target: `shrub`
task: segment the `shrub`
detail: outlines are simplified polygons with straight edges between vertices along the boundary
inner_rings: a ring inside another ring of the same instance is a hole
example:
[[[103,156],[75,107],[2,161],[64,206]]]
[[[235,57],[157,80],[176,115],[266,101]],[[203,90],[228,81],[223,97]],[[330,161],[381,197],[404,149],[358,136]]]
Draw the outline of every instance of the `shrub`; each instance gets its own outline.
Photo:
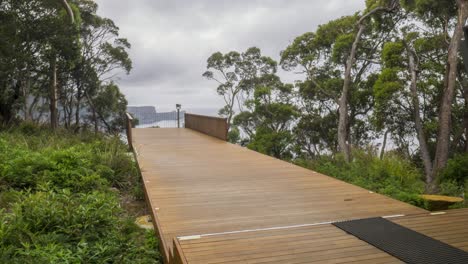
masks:
[[[465,183],[468,179],[468,154],[458,154],[448,161],[446,168],[442,171],[441,176],[441,184],[448,182],[455,183],[456,185],[464,187]]]
[[[12,262],[25,263],[103,263],[132,258],[145,259],[145,263],[155,263],[159,257],[155,248],[146,247],[143,243],[137,241],[137,233],[141,231],[130,221],[120,218],[122,211],[118,204],[116,196],[111,193],[98,192],[73,194],[69,191],[65,190],[57,192],[51,191],[33,193],[29,192],[23,193],[21,200],[14,204],[11,212],[0,211],[0,235],[2,239],[0,243],[0,260],[8,260]]]
[[[84,136],[76,135],[60,134],[50,139],[49,145],[39,139],[42,135],[49,138],[51,133],[37,132],[39,135],[29,132],[35,135],[31,136],[20,134],[12,135],[8,133],[0,134],[0,157],[3,161],[0,165],[0,187],[7,188],[25,189],[29,188],[34,189],[39,185],[48,182],[58,188],[68,188],[74,191],[90,191],[108,188],[110,186],[127,189],[131,189],[136,183],[139,177],[132,157],[126,153],[127,147],[121,142],[119,138],[113,137],[108,138],[95,136],[85,138],[91,138],[95,140],[85,143],[76,141]]]
[[[126,192],[138,192],[133,189],[141,186],[134,162],[127,152],[127,146],[118,138],[84,132],[79,134],[59,130],[53,133],[45,129],[28,124],[0,133],[0,209],[0,263],[159,263],[160,258],[156,245],[157,241],[154,232],[147,233],[136,226],[120,207],[117,193]],[[120,192],[110,191],[111,186],[119,188]]]
[[[422,176],[420,171],[408,161],[395,154],[391,154],[387,155],[381,160],[370,152],[358,150],[353,152],[353,160],[348,164],[340,154],[335,157],[325,156],[313,161],[301,161],[297,164],[304,166],[322,173],[365,188],[417,206],[424,207],[424,201],[418,196],[424,192],[424,183],[421,179]]]

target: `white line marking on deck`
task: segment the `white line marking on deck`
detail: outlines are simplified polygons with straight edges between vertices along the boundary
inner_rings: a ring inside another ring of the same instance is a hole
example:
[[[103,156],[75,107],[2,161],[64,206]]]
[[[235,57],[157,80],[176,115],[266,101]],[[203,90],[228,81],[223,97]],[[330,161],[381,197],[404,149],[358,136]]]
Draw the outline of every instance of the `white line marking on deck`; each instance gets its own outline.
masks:
[[[406,215],[402,214],[398,214],[394,215],[382,216],[382,218],[387,218],[385,219],[389,218],[392,218],[403,217]]]

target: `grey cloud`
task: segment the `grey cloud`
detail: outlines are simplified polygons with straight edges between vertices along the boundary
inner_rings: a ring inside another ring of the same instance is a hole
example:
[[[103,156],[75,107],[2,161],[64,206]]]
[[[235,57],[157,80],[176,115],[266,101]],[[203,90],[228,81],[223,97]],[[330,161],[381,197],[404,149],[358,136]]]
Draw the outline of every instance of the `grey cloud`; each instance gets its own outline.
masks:
[[[100,14],[113,19],[120,28],[121,36],[128,38],[132,45],[131,56],[134,63],[134,69],[130,75],[121,75],[119,83],[131,104],[138,105],[147,104],[156,105],[158,109],[167,110],[172,109],[175,103],[183,103],[186,109],[216,109],[222,106],[222,99],[217,96],[215,90],[216,84],[205,79],[200,75],[205,71],[207,58],[215,51],[226,52],[232,50],[242,51],[251,46],[257,46],[267,55],[279,60],[279,53],[297,36],[306,32],[315,30],[318,25],[340,16],[353,14],[364,6],[364,0],[236,0],[137,0],[133,1],[97,0]],[[279,73],[289,81],[293,77],[287,73]]]

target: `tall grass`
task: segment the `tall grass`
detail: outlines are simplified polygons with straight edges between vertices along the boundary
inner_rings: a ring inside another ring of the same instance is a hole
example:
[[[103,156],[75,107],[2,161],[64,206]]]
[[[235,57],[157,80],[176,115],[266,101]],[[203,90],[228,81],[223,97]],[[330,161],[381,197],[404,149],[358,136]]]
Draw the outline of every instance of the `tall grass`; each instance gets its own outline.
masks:
[[[380,159],[370,151],[358,150],[353,151],[353,160],[348,164],[340,154],[334,157],[329,156],[325,156],[316,160],[308,161],[299,161],[298,164],[316,171],[362,187],[375,192],[380,193],[411,204],[422,207],[426,206],[419,196],[424,192],[424,185],[423,176],[420,170],[414,166],[411,162],[393,153],[389,153],[382,159]]]
[[[11,128],[0,132],[0,209],[0,263],[159,263],[159,254],[156,247],[157,241],[152,231],[147,234],[136,226],[119,204],[119,194],[131,195],[134,186],[139,186],[139,179],[133,160],[127,152],[127,147],[119,138],[86,132],[77,134],[64,130],[51,132],[47,129],[24,124],[19,127]]]

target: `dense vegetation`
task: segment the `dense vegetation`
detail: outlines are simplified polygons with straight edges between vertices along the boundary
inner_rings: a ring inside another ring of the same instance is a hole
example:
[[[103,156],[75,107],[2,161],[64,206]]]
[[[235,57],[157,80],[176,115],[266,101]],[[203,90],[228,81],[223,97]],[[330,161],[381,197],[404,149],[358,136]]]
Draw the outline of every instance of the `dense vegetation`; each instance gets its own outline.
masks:
[[[285,159],[359,185],[420,205],[417,194],[434,193],[464,196],[468,182],[468,76],[460,54],[463,29],[468,13],[468,0],[365,0],[366,8],[360,12],[335,19],[299,36],[281,52],[279,62],[262,54],[259,48],[253,47],[241,52],[215,53],[207,59],[207,70],[203,76],[217,83],[217,92],[226,103],[218,114],[227,117],[230,127],[229,140],[278,158]],[[294,84],[284,83],[277,73],[279,65],[283,70],[296,73],[298,77]]]
[[[153,231],[144,231],[134,224],[135,216],[121,207],[123,197],[143,198],[139,177],[132,159],[127,152],[128,147],[117,137],[112,137],[86,132],[76,134],[63,130],[52,132],[48,129],[39,129],[32,125],[24,124],[21,127],[0,132],[0,221],[0,263],[159,263],[160,256],[157,250],[157,240]]]
[[[227,103],[219,112],[228,119],[230,140],[266,154],[292,162],[419,206],[426,206],[418,194],[437,193],[464,197],[468,191],[468,76],[459,54],[464,25],[468,15],[468,0],[366,0],[366,10],[333,20],[299,36],[281,52],[279,62],[261,54],[260,49],[253,47],[243,52],[214,53],[207,61],[207,70],[202,76],[217,82],[217,92]],[[108,136],[121,132],[127,101],[112,79],[117,71],[131,72],[132,63],[128,55],[130,43],[119,35],[118,27],[111,20],[97,15],[97,4],[91,0],[1,0],[0,5],[0,124],[11,128],[0,131],[0,263],[158,263],[160,258],[156,248],[157,240],[152,232],[145,233],[134,225],[132,215],[121,206],[125,197],[141,198],[142,194],[135,167],[119,138]],[[284,83],[277,74],[278,68],[299,74],[296,83]],[[49,128],[37,128],[37,124],[46,124]]]
[[[38,123],[48,122],[53,129],[61,126],[77,131],[92,127],[97,131],[117,132],[123,125],[122,119],[128,102],[113,81],[115,75],[121,71],[129,73],[132,67],[132,62],[128,54],[130,44],[126,39],[119,36],[119,30],[112,20],[97,15],[97,4],[91,0],[33,0],[29,1],[3,0],[0,3],[0,123],[8,124],[21,120]]]

